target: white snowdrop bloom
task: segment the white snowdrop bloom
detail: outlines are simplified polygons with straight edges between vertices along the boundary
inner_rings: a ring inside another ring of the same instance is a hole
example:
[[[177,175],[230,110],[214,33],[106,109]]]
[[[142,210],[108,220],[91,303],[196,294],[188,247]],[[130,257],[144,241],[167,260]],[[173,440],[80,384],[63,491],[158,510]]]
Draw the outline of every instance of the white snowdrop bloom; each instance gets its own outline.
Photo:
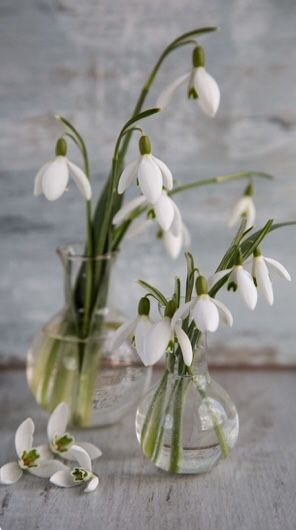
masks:
[[[182,84],[188,83],[188,97],[191,98],[196,99],[204,113],[211,117],[214,117],[218,109],[220,101],[220,91],[217,83],[213,77],[207,72],[204,66],[205,62],[204,50],[201,46],[197,46],[193,52],[193,66],[192,71],[179,77],[165,88],[157,99],[156,106],[162,110],[166,108],[175,92]]]
[[[63,137],[57,141],[56,148],[56,158],[53,160],[48,162],[40,169],[35,178],[34,189],[34,195],[37,196],[44,194],[49,201],[56,201],[66,191],[69,180],[69,177],[71,177],[84,198],[89,201],[92,195],[90,183],[84,172],[75,164],[69,161],[70,160],[66,157],[67,151],[67,144]]]
[[[288,281],[291,281],[291,277],[289,273],[285,267],[281,263],[274,259],[266,257],[262,255],[259,249],[257,249],[254,254],[252,266],[252,275],[256,283],[258,288],[262,293],[268,304],[272,305],[274,301],[274,296],[272,283],[270,278],[268,266],[278,272],[282,277]]]
[[[230,227],[231,227],[240,222],[243,216],[245,217],[247,222],[246,225],[246,230],[250,228],[254,225],[256,216],[256,211],[253,199],[253,187],[250,183],[246,188],[243,196],[237,202],[234,207],[228,223]]]
[[[43,478],[48,478],[57,471],[65,470],[66,466],[60,462],[54,459],[47,446],[48,445],[44,445],[33,447],[33,436],[35,428],[34,424],[31,418],[28,418],[22,422],[16,431],[15,436],[15,446],[18,459],[17,461],[7,463],[0,468],[0,484],[13,484],[19,480],[25,470],[36,476]]]
[[[145,337],[144,342],[144,347],[139,355],[145,366],[151,366],[158,362],[165,353],[166,352],[170,342],[177,340],[181,350],[184,362],[187,366],[191,365],[193,356],[191,343],[187,335],[178,321],[173,323],[172,318],[175,311],[175,305],[173,301],[169,301],[166,307],[164,317],[159,321],[153,324],[150,330]]]
[[[152,326],[152,322],[149,315],[150,309],[150,303],[148,298],[144,297],[140,299],[138,307],[138,315],[136,319],[123,323],[116,331],[112,337],[108,345],[108,350],[112,351],[118,348],[124,341],[129,340],[135,339],[135,346],[138,353],[141,358],[144,357],[144,346],[145,338],[147,334],[150,330]]]
[[[80,466],[69,469],[69,468],[55,472],[50,478],[50,482],[55,485],[63,488],[86,485],[84,492],[89,493],[95,491],[99,483],[99,478],[93,473],[91,459],[88,453],[83,448],[76,445],[72,445],[71,449],[73,456]]]
[[[201,332],[209,331],[210,332],[214,332],[219,328],[220,320],[231,327],[233,324],[233,318],[231,313],[227,307],[220,301],[209,296],[208,291],[208,285],[206,280],[203,276],[199,276],[196,281],[196,285],[197,297],[190,301],[181,305],[175,314],[172,321],[172,326],[181,319],[184,319],[188,314],[194,320],[197,327]]]
[[[75,453],[73,456],[72,449],[73,445],[83,448],[88,454],[92,460],[101,456],[102,452],[94,444],[87,442],[76,442],[73,436],[66,431],[70,413],[68,404],[62,401],[54,410],[50,416],[47,426],[47,436],[50,450],[55,454],[62,458],[71,460],[75,459]]]
[[[220,271],[211,276],[209,280],[209,286],[211,287],[221,279],[229,274],[228,284],[228,288],[238,292],[241,296],[246,305],[249,309],[254,310],[256,306],[257,302],[258,295],[256,287],[253,279],[251,275],[248,271],[243,268],[242,264],[239,263],[232,268],[231,268]]]
[[[148,202],[154,205],[161,197],[163,187],[168,190],[173,189],[173,178],[171,172],[164,162],[152,155],[150,141],[148,136],[143,135],[140,137],[139,144],[140,156],[138,160],[132,162],[126,166],[119,179],[118,186],[118,193],[121,194],[125,192],[132,182],[133,180],[137,179],[141,190]]]
[[[176,236],[170,229],[163,232],[162,237],[165,249],[167,253],[172,259],[176,259],[179,256],[182,249],[188,249],[190,245],[190,234],[185,224],[183,222],[182,227],[180,234]]]

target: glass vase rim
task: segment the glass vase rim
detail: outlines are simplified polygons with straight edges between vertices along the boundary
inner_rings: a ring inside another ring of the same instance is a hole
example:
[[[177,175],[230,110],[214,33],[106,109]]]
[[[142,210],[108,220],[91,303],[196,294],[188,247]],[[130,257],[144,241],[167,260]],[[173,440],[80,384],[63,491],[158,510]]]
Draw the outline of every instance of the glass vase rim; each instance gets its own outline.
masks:
[[[57,246],[56,250],[57,254],[68,261],[77,261],[81,262],[86,261],[106,261],[114,259],[118,255],[119,251],[113,251],[107,252],[103,254],[99,254],[92,256],[87,255],[83,252],[85,245],[84,243],[68,243],[62,244]]]

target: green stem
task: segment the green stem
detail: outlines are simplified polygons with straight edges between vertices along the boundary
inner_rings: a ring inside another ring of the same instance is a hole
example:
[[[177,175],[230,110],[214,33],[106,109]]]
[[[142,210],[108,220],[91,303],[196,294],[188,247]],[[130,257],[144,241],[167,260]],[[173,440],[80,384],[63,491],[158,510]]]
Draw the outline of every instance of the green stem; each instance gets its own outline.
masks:
[[[179,470],[180,461],[182,456],[182,424],[183,402],[183,384],[184,382],[181,375],[181,378],[178,382],[178,384],[174,401],[173,422],[171,442],[171,447],[170,460],[169,471],[176,474]]]
[[[170,372],[166,371],[163,376],[157,389],[150,404],[147,412],[145,418],[142,428],[141,433],[141,446],[145,455],[151,459],[155,450],[157,437],[159,431],[161,418],[162,418],[162,411],[165,400],[166,391],[167,387],[167,381],[169,373]]]
[[[204,399],[209,411],[214,428],[216,436],[220,446],[223,457],[225,458],[227,457],[229,453],[229,449],[224,433],[223,428],[218,424],[217,419],[215,415],[212,411],[211,404],[207,395],[207,394],[203,388],[202,388],[197,384],[196,383],[196,387],[202,398]]]

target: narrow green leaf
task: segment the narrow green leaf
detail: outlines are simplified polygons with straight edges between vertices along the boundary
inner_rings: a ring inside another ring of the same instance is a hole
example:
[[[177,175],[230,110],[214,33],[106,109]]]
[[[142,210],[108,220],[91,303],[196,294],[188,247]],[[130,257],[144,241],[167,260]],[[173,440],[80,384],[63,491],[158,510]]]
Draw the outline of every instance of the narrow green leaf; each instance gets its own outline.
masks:
[[[175,280],[175,288],[174,295],[175,301],[177,305],[178,308],[180,304],[181,288],[181,283],[180,278],[176,277]]]
[[[273,224],[273,220],[271,219],[267,221],[267,222],[262,229],[256,232],[250,236],[244,241],[242,242],[241,246],[241,250],[243,254],[243,258],[245,259],[250,255],[252,254],[254,250],[255,250],[270,231]]]
[[[130,126],[138,121],[155,114],[161,111],[160,110],[159,108],[151,108],[134,116],[129,120],[127,121],[122,129],[121,134],[122,135]]]
[[[142,280],[138,280],[137,283],[151,294],[164,306],[166,306],[167,302],[167,300],[163,294],[156,288],[152,286],[148,283]]]

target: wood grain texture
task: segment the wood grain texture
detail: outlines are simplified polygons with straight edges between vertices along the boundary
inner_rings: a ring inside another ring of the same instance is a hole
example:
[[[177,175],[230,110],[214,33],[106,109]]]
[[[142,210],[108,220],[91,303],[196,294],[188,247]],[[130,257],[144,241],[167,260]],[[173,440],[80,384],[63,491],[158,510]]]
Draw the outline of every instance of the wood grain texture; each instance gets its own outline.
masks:
[[[220,463],[211,473],[200,476],[173,476],[157,470],[153,465],[142,456],[134,431],[134,412],[119,424],[110,428],[77,433],[77,438],[90,440],[99,445],[104,455],[95,463],[95,471],[100,475],[101,485],[94,494],[85,495],[77,488],[69,490],[60,490],[35,477],[24,476],[16,486],[0,487],[0,527],[4,530],[53,530],[70,528],[74,530],[176,530],[295,530],[296,524],[295,495],[296,479],[296,434],[294,406],[296,397],[295,372],[281,372],[221,371],[214,376],[231,395],[238,408],[241,425],[239,442],[228,460]],[[1,433],[0,438],[1,464],[14,459],[13,434],[19,423],[29,414],[36,422],[37,428],[36,441],[41,442],[46,427],[46,415],[36,405],[26,386],[24,373],[0,373],[0,413]]]

